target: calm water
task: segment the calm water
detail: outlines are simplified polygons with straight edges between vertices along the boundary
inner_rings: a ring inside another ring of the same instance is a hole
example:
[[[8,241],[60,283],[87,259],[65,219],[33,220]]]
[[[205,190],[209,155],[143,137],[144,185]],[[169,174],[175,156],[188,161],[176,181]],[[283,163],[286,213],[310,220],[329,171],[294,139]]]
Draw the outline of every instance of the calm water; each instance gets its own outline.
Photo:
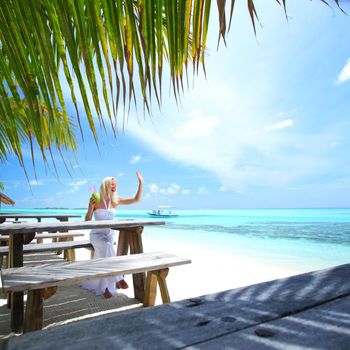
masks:
[[[262,209],[250,210],[181,210],[177,212],[180,216],[166,220],[166,226],[147,227],[147,234],[159,240],[175,240],[185,244],[190,244],[217,250],[227,253],[248,257],[268,263],[275,264],[299,270],[312,270],[350,262],[350,209]],[[2,209],[1,212],[32,213],[65,213],[85,215],[85,210],[71,209],[53,210],[49,209],[39,210]],[[138,219],[151,219],[146,210],[119,210],[116,214],[117,219],[133,218]]]

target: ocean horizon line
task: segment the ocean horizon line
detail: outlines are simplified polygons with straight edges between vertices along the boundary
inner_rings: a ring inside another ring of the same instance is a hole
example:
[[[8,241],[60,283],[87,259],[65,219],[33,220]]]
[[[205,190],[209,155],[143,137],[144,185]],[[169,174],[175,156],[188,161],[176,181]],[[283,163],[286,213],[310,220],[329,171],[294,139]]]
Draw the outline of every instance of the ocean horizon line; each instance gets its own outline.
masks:
[[[220,211],[227,210],[319,210],[326,209],[324,210],[331,209],[350,209],[350,207],[252,207],[246,208],[248,207],[238,208],[183,208],[175,207],[175,210],[183,211],[192,210],[190,211],[211,210],[216,210]],[[28,208],[24,207],[16,208],[5,208],[1,207],[0,210],[12,210],[10,211],[17,210],[87,210],[87,207],[42,207]],[[123,208],[123,210],[134,211],[146,210],[150,210],[150,208]]]

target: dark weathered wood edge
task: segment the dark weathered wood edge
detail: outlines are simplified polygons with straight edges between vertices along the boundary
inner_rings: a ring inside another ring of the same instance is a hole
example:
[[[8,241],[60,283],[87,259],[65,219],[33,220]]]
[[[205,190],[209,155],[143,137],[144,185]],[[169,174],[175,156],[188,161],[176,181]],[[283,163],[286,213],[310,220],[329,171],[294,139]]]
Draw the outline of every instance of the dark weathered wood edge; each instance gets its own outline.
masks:
[[[101,228],[108,228],[118,230],[124,228],[136,228],[142,226],[166,225],[166,221],[144,220],[103,220],[99,221],[85,221],[49,222],[27,223],[23,223],[15,225],[11,224],[0,224],[0,233],[11,234],[19,234],[35,232],[53,231],[68,230],[90,229]]]

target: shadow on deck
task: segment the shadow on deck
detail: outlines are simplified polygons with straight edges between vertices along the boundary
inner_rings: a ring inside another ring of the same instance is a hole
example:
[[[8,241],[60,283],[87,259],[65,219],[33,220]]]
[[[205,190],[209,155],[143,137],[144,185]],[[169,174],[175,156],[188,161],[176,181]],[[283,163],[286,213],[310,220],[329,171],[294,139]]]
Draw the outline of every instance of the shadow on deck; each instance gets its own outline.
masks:
[[[202,349],[315,349],[349,350],[350,346],[350,264],[263,283],[150,308],[144,308],[83,321],[11,338],[5,349],[36,349],[40,348],[67,349],[111,348],[116,349],[179,349],[183,348]]]

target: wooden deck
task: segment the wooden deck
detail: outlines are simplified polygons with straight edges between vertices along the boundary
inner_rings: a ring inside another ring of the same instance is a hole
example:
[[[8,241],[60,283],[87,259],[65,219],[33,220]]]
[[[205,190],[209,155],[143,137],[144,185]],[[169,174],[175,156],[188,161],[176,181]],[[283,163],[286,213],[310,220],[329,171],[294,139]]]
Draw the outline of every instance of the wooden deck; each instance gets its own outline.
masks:
[[[85,349],[89,348],[104,349],[182,349],[186,348],[197,349],[279,349],[348,350],[350,346],[350,263],[328,269],[276,280],[165,305],[82,321],[59,327],[27,334],[10,339],[5,349],[37,349],[41,348],[58,349]]]

